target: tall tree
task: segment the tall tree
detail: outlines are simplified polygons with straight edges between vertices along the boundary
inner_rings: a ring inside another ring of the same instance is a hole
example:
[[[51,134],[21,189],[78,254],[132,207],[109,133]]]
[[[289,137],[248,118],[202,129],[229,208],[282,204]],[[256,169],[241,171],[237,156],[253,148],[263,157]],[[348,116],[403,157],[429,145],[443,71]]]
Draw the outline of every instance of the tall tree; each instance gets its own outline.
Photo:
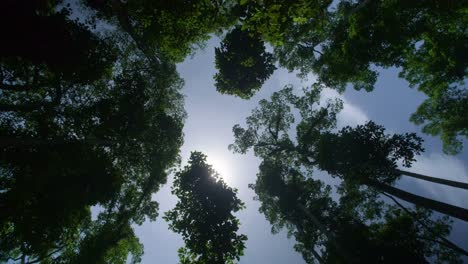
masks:
[[[209,33],[220,32],[225,28],[233,25],[236,19],[235,5],[234,1],[185,1],[181,0],[173,1],[128,1],[115,0],[111,1],[93,0],[82,0],[85,4],[97,12],[98,17],[109,23],[113,24],[128,34],[142,52],[148,56],[154,65],[159,64],[160,57],[166,57],[173,62],[182,62],[187,55],[192,53],[197,46],[210,38]]]
[[[166,213],[164,219],[169,222],[170,229],[182,235],[185,242],[185,248],[179,249],[180,263],[211,263],[215,264],[232,263],[243,254],[244,242],[248,238],[244,235],[238,235],[239,221],[233,214],[244,207],[243,203],[237,198],[237,190],[229,187],[225,183],[206,161],[206,156],[199,152],[192,152],[187,166],[182,170],[176,173],[172,193],[176,195],[179,200],[174,208]]]
[[[157,69],[148,67],[149,61],[133,45],[116,37],[118,57],[112,67],[112,71],[91,82],[84,83],[53,73],[39,64],[2,64],[2,71],[20,84],[26,78],[28,69],[38,69],[30,83],[41,83],[29,89],[12,89],[2,94],[3,107],[0,116],[0,146],[1,187],[0,204],[2,209],[0,254],[2,260],[23,258],[31,260],[60,256],[72,241],[79,237],[83,226],[91,220],[90,207],[96,205],[112,210],[130,211],[128,208],[136,208],[121,225],[141,224],[147,217],[154,220],[157,214],[157,204],[151,200],[151,193],[156,192],[167,179],[167,170],[176,164],[182,140],[182,128],[185,115],[179,91],[183,83],[178,75],[172,62],[163,59]]]
[[[243,30],[239,27],[236,27],[225,36],[219,48],[215,48],[215,55],[216,67],[219,71],[214,77],[215,81],[215,85],[220,93],[225,93],[237,96],[246,99],[252,96],[261,88],[262,84],[266,81],[276,68],[273,63],[273,58],[272,54],[266,51],[263,41],[253,33]]]
[[[400,175],[396,161],[400,161],[406,166],[410,166],[416,154],[422,151],[421,140],[413,134],[388,136],[384,134],[383,128],[372,123],[354,128],[347,127],[336,133],[332,132],[336,129],[336,116],[342,108],[342,103],[338,100],[333,100],[320,104],[321,85],[316,84],[310,89],[305,89],[302,95],[295,95],[291,86],[272,94],[271,100],[261,100],[258,106],[246,120],[247,128],[236,125],[233,129],[236,142],[229,147],[236,152],[245,153],[252,147],[255,155],[263,160],[255,189],[258,194],[264,192],[259,182],[279,187],[285,184],[285,177],[290,181],[303,175],[304,180],[296,186],[306,186],[305,179],[309,180],[312,171],[317,168],[326,171],[333,176],[338,176],[341,182],[338,188],[338,193],[346,198],[340,202],[340,211],[350,207],[351,213],[347,214],[379,215],[379,196],[383,193],[392,195],[428,209],[435,210],[462,219],[466,219],[466,209],[424,198],[396,188],[393,185]],[[276,200],[273,195],[278,196],[281,189],[272,189],[268,199],[259,197],[266,202],[261,207],[281,203],[282,199]],[[317,230],[334,230],[321,222],[319,213],[314,211],[316,220],[308,216]],[[292,124],[296,124],[295,131],[297,136],[293,139],[290,137]],[[292,112],[296,112],[301,116],[297,123]],[[289,172],[290,176],[277,176],[282,171]],[[284,202],[294,208],[299,202]],[[268,218],[278,222],[280,218],[275,215]],[[260,178],[264,171],[269,171],[268,176]],[[307,193],[316,193],[325,192],[318,189]],[[325,231],[325,236],[332,241],[333,234],[328,236]],[[298,195],[298,191],[294,189],[291,193]],[[294,223],[294,218],[287,221]],[[283,209],[283,215],[288,214]],[[311,249],[311,245],[304,248]],[[326,212],[323,208],[320,212]],[[313,238],[318,236],[309,235]]]
[[[27,0],[17,1],[7,0],[0,3],[1,14],[0,19],[0,31],[7,37],[0,45],[0,65],[10,66],[8,70],[4,69],[0,70],[0,89],[4,92],[8,90],[21,90],[25,91],[37,89],[50,83],[46,80],[48,76],[53,75],[78,83],[87,83],[97,80],[103,75],[108,74],[116,58],[116,51],[109,39],[102,38],[91,32],[88,24],[69,19],[70,14],[72,10],[65,5],[60,5],[63,1],[35,1]]]
[[[382,128],[371,122],[363,126],[358,126],[355,130],[348,127],[342,129],[337,135],[332,132],[336,124],[336,115],[341,108],[341,101],[330,101],[324,106],[319,105],[320,92],[321,86],[316,84],[313,89],[305,91],[303,97],[294,95],[291,86],[273,95],[270,102],[265,100],[260,101],[260,107],[254,110],[251,116],[247,118],[247,130],[237,125],[233,129],[236,140],[235,144],[230,146],[234,151],[243,153],[253,146],[256,155],[265,159],[272,153],[281,153],[293,162],[298,162],[310,168],[316,167],[326,171],[333,176],[338,176],[343,180],[349,183],[367,186],[393,195],[421,206],[468,221],[468,209],[462,208],[422,197],[396,188],[391,186],[401,174],[397,167],[397,162],[401,161],[404,167],[409,167],[414,160],[414,156],[422,151],[421,140],[414,134],[395,135],[391,137],[385,135]],[[294,118],[291,112],[291,107],[296,108],[302,117],[296,128],[297,136],[295,142],[289,138],[289,129],[294,122]]]
[[[366,0],[352,1],[344,0],[340,1],[324,0],[309,1],[301,0],[287,1],[240,1],[241,14],[239,23],[243,29],[258,35],[274,47],[274,55],[280,65],[292,71],[296,70],[304,74],[313,73],[318,76],[318,80],[327,86],[343,91],[349,83],[356,89],[372,90],[378,76],[377,67],[396,67],[401,69],[400,76],[406,79],[412,87],[416,87],[427,95],[428,99],[422,103],[410,119],[417,124],[424,125],[423,132],[433,135],[440,135],[444,145],[444,152],[453,154],[461,151],[461,140],[467,136],[468,123],[465,116],[467,95],[465,85],[467,61],[466,50],[467,37],[464,26],[468,20],[463,3],[451,1],[426,1],[410,2],[402,0],[386,0],[372,1]]]
[[[260,166],[256,183],[251,185],[261,203],[260,210],[272,225],[272,233],[277,232],[283,228],[287,229],[290,235],[294,235],[296,242],[295,249],[302,254],[307,263],[366,263],[392,263],[411,259],[414,263],[429,263],[430,258],[442,263],[459,263],[458,253],[467,254],[465,250],[450,244],[444,237],[450,232],[450,226],[447,219],[431,220],[431,215],[429,211],[419,209],[412,214],[406,207],[404,210],[389,206],[372,194],[368,197],[363,199],[362,194],[369,195],[368,191],[364,193],[339,192],[339,201],[333,201],[331,194],[331,187],[326,185],[320,180],[314,179],[311,171],[301,169],[300,165],[290,163],[284,160],[280,155],[271,154],[268,160],[263,160]]]

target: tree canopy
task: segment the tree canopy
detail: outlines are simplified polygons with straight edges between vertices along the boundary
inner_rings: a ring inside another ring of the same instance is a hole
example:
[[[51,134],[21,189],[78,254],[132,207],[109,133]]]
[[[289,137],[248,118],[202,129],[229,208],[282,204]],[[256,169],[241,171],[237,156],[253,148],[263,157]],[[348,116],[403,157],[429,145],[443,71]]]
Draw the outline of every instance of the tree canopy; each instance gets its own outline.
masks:
[[[382,235],[378,228],[385,230],[392,227],[379,227],[383,216],[387,217],[383,225],[390,225],[395,219],[390,215],[397,212],[383,203],[382,196],[395,197],[414,204],[419,207],[440,212],[466,221],[467,209],[445,204],[415,195],[399,189],[393,186],[403,172],[397,168],[397,162],[401,162],[403,166],[409,167],[417,154],[423,151],[421,144],[422,140],[414,134],[405,134],[385,135],[383,127],[377,125],[371,121],[353,128],[345,127],[336,132],[336,117],[342,107],[342,102],[338,100],[330,100],[325,104],[321,104],[320,97],[322,85],[316,84],[309,88],[305,88],[301,95],[294,94],[292,87],[286,87],[281,91],[273,93],[270,100],[261,100],[258,106],[246,120],[246,129],[236,124],[233,128],[235,143],[229,146],[234,152],[245,153],[253,147],[254,154],[262,160],[256,182],[252,187],[262,203],[260,210],[273,225],[275,231],[282,227],[286,227],[295,235],[298,242],[296,249],[302,253],[306,261],[313,263],[314,259],[323,262],[339,263],[349,258],[346,254],[355,254],[355,249],[347,249],[346,236],[355,237],[364,236],[367,242],[356,245],[364,255],[356,255],[356,263],[372,259],[393,262],[395,256],[385,250],[385,243],[381,245],[378,236]],[[401,258],[416,257],[415,262],[425,262],[427,258],[435,257],[442,261],[456,261],[456,253],[468,253],[454,244],[446,245],[445,238],[449,224],[443,221],[433,222],[425,212],[425,225],[407,226],[415,229],[414,238],[408,238],[415,247],[402,244],[393,244],[408,250]],[[331,188],[312,176],[315,169],[326,171],[329,175],[340,177],[340,183],[336,189],[339,198],[337,202],[331,199]],[[432,248],[435,244],[423,242],[425,236],[435,236],[442,250]],[[427,231],[434,225],[446,226],[439,233]],[[447,255],[436,255],[443,250],[447,250]],[[349,233],[346,229],[356,229],[356,233]],[[320,254],[316,250],[324,247],[325,251]],[[297,122],[293,112],[300,114]],[[369,221],[378,222],[367,227]],[[377,248],[365,248],[366,244]],[[430,233],[421,236],[419,232]],[[345,239],[342,246],[339,239]],[[374,252],[376,256],[371,256],[369,252]],[[295,131],[296,137],[290,138]],[[330,247],[333,253],[327,253]],[[292,124],[297,124],[293,131]],[[395,236],[396,241],[402,239]]]
[[[236,27],[226,35],[221,43],[221,47],[215,49],[215,54],[216,68],[220,71],[214,76],[216,88],[220,92],[235,95],[242,98],[247,99],[254,95],[273,72],[276,68],[273,63],[273,58],[272,54],[266,51],[263,41],[258,37],[247,31],[242,30],[240,27]]]
[[[321,100],[321,91],[326,87],[343,92],[349,85],[358,90],[372,91],[382,68],[396,67],[409,84],[428,96],[410,118],[427,134],[441,137],[444,153],[455,154],[461,151],[464,138],[468,135],[468,93],[465,86],[467,59],[466,8],[461,1],[414,1],[392,0],[369,1],[293,0],[282,1],[186,0],[110,0],[3,0],[0,4],[0,79],[0,263],[139,263],[144,251],[133,227],[158,218],[158,204],[152,197],[171,175],[175,178],[172,193],[179,199],[174,209],[163,215],[173,231],[182,235],[185,245],[179,251],[180,263],[235,263],[243,254],[247,237],[238,233],[240,224],[235,214],[245,207],[235,188],[229,187],[207,162],[204,153],[192,152],[187,166],[177,171],[186,115],[181,90],[184,83],[177,71],[177,64],[204,47],[206,41],[215,36],[221,40],[215,50],[215,86],[220,93],[250,99],[280,66],[298,73],[300,78],[313,73],[318,82],[298,93],[290,85],[272,95],[270,100],[263,99],[247,119],[246,126],[234,125],[234,143],[229,147],[240,154],[252,149],[261,162],[255,183],[251,185],[261,203],[260,210],[271,224],[274,233],[285,227],[296,239],[296,248],[308,263],[392,263],[406,261],[417,263],[459,263],[459,255],[468,255],[467,251],[447,239],[451,229],[449,217],[438,217],[433,211],[468,222],[468,209],[417,195],[395,186],[401,177],[410,177],[467,190],[468,184],[406,171],[423,151],[422,139],[414,133],[387,134],[384,127],[372,121],[353,127],[337,128],[337,116],[344,105],[339,99]],[[318,170],[329,174],[339,185],[332,187],[315,176]],[[400,204],[401,200],[416,206],[410,208]]]
[[[244,235],[238,235],[239,221],[233,214],[244,208],[244,204],[237,197],[237,190],[228,187],[221,177],[206,162],[206,156],[200,152],[192,152],[187,166],[182,170],[176,173],[172,193],[177,196],[179,200],[174,209],[165,213],[165,220],[169,222],[169,229],[181,234],[185,242],[185,248],[179,249],[180,263],[220,264],[225,263],[232,263],[242,255],[245,247],[244,242],[248,238]]]
[[[359,90],[372,91],[378,76],[379,68],[397,67],[400,71],[400,77],[405,78],[411,87],[416,87],[428,97],[411,117],[412,122],[423,126],[423,132],[433,135],[440,135],[444,145],[444,152],[453,154],[460,151],[462,139],[467,136],[467,125],[465,112],[467,96],[465,84],[467,62],[466,51],[467,36],[464,27],[468,18],[461,2],[445,1],[423,1],[413,2],[394,0],[372,1],[342,1],[320,0],[314,1],[293,0],[289,1],[240,1],[241,15],[239,20],[242,29],[258,36],[273,47],[273,56],[280,66],[297,71],[304,75],[311,73],[317,75],[319,81],[326,86],[342,91],[349,85]]]
[[[92,23],[69,19],[71,8],[65,6],[61,10],[57,2],[48,2],[45,7],[32,1],[5,1],[3,12],[11,12],[6,18],[11,17],[14,21],[25,18],[19,25],[28,28],[20,36],[16,30],[7,42],[2,42],[2,52],[0,60],[1,84],[0,112],[1,178],[0,206],[2,211],[0,222],[0,257],[2,261],[49,262],[79,263],[111,259],[115,262],[125,263],[128,253],[141,257],[142,249],[132,230],[132,224],[141,224],[147,218],[154,220],[157,216],[157,204],[150,196],[166,181],[168,170],[177,163],[179,150],[182,143],[182,129],[185,116],[182,97],[179,92],[183,82],[176,71],[174,62],[162,56],[157,67],[153,67],[151,60],[121,32],[93,32]],[[91,207],[102,208],[102,223],[94,223],[91,218]],[[112,232],[116,233],[116,237],[108,237]],[[1,27],[8,27],[5,20]],[[98,244],[103,246],[99,252]],[[89,253],[89,247],[95,248]]]

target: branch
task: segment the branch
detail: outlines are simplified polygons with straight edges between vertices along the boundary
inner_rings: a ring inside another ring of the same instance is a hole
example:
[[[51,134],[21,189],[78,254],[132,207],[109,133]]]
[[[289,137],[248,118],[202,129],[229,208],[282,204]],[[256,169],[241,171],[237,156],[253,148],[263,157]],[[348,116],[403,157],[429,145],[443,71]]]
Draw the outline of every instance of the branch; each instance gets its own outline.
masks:
[[[47,102],[35,102],[27,104],[14,104],[0,103],[0,111],[7,112],[29,112],[40,109],[41,108],[47,109],[51,109],[56,106],[59,105],[63,96],[63,91],[60,85],[57,85],[55,89],[55,95],[52,100],[53,101]]]
[[[323,53],[319,51],[314,48],[313,51],[320,54],[321,55],[323,55]]]
[[[325,262],[322,257],[315,249],[315,247],[312,247],[311,249],[312,253],[319,263],[320,264],[326,263]],[[296,223],[295,222],[296,228],[301,235],[305,237],[307,237],[306,236],[301,225]]]
[[[53,255],[54,254],[55,254],[62,250],[65,246],[66,245],[62,245],[62,246],[55,250],[56,251],[51,252],[48,254],[42,257],[40,257],[35,260],[26,262],[26,264],[30,264],[37,263]]]
[[[314,128],[325,119],[325,118],[328,114],[328,108],[321,108],[320,111],[321,112],[319,116],[315,119],[309,127],[307,131],[304,135],[307,135],[311,133],[313,129]]]
[[[129,18],[128,12],[126,8],[122,4],[121,0],[111,0],[113,10],[117,13],[117,17],[119,22],[121,26],[129,35],[135,43],[140,51],[146,56],[148,60],[154,64],[157,68],[160,64],[160,59],[155,55],[150,53],[150,50],[146,44],[140,40],[140,38],[134,29]]]

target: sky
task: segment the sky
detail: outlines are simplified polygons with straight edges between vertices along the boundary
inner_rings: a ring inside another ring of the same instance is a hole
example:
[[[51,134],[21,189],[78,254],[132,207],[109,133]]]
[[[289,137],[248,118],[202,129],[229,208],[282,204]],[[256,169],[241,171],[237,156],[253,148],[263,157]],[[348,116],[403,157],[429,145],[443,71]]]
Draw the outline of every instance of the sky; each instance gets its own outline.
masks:
[[[248,100],[218,93],[214,85],[213,76],[216,71],[214,67],[214,49],[219,43],[219,39],[213,38],[207,44],[205,48],[178,65],[179,73],[185,81],[183,92],[185,96],[185,108],[188,114],[184,129],[184,144],[181,150],[182,165],[186,164],[191,151],[200,151],[208,155],[208,161],[221,175],[227,184],[238,189],[238,197],[246,203],[246,208],[237,214],[241,223],[240,233],[247,235],[246,249],[239,263],[304,264],[301,255],[294,251],[294,238],[288,238],[285,231],[275,234],[271,234],[271,226],[262,214],[258,212],[259,203],[253,200],[254,192],[248,188],[248,184],[254,182],[260,161],[250,151],[247,155],[234,154],[228,150],[228,145],[233,143],[232,127],[236,124],[244,125],[244,120],[261,99],[269,98],[272,93],[281,89],[284,85],[291,84],[297,89],[311,84],[315,77],[311,76],[305,82],[283,69],[278,69],[255,96]],[[421,133],[420,128],[409,122],[409,116],[424,99],[424,95],[416,90],[409,88],[406,81],[399,78],[397,69],[381,70],[374,92],[348,90],[340,95],[332,90],[324,90],[323,99],[339,97],[344,101],[344,108],[338,118],[340,126],[362,124],[368,120],[372,120],[386,127],[388,132],[398,133],[415,132],[424,139],[425,153],[417,158],[417,162],[408,170],[432,176],[468,182],[468,142],[465,142],[466,149],[454,157],[443,154],[440,140],[436,137],[430,137]],[[147,222],[134,228],[144,247],[145,252],[142,263],[178,263],[177,249],[184,245],[181,237],[168,229],[168,225],[161,217],[165,212],[173,208],[177,200],[170,192],[172,181],[171,174],[166,185],[152,197],[160,204],[159,216],[156,222]],[[468,194],[453,188],[431,184],[412,179],[403,178],[397,183],[398,187],[426,197],[468,208]],[[455,221],[450,239],[457,244],[468,250],[468,224],[461,221]]]

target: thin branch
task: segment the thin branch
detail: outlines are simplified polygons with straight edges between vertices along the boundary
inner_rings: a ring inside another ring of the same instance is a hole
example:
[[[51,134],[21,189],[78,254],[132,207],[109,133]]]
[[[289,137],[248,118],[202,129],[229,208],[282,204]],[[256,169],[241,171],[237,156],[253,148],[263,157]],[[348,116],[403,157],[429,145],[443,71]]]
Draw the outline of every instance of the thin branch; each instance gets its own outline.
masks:
[[[319,116],[313,120],[312,124],[310,125],[308,129],[304,135],[309,135],[315,127],[323,121],[328,114],[328,108],[323,108],[319,110],[321,112]]]
[[[322,57],[323,55],[323,53],[322,52],[317,50],[314,48],[313,47],[313,51],[321,55]]]
[[[48,254],[42,257],[37,258],[37,259],[32,261],[26,262],[26,264],[30,264],[37,263],[61,251],[65,246],[66,245],[62,245],[62,246],[56,249],[55,251],[51,252]]]
[[[53,101],[47,102],[33,102],[26,104],[12,104],[0,103],[0,111],[7,112],[29,112],[43,108],[45,109],[49,109],[49,110],[60,104],[61,100],[63,96],[63,90],[61,86],[57,85],[55,89],[55,95],[52,100]]]
[[[143,41],[140,40],[140,38],[135,31],[130,21],[127,9],[123,6],[121,0],[111,0],[112,7],[117,14],[118,20],[121,26],[129,35],[135,43],[140,51],[157,67],[160,65],[160,59],[155,55],[150,53],[150,50]]]

